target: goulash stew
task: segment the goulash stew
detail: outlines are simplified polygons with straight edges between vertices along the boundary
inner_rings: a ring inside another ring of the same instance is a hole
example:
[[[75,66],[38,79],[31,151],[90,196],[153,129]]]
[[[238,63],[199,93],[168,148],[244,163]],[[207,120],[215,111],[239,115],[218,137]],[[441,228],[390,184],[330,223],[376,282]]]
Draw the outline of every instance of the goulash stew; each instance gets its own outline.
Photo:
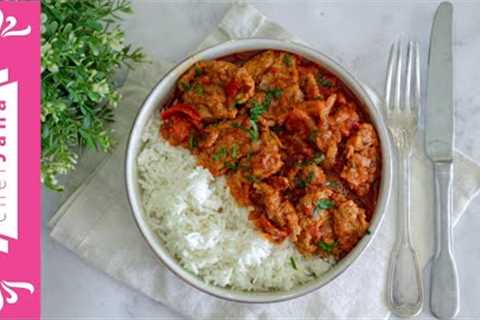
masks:
[[[377,200],[381,167],[379,140],[375,129],[361,104],[340,80],[320,66],[299,56],[281,51],[269,50],[236,54],[221,59],[198,62],[179,79],[173,99],[161,114],[162,121],[161,134],[171,144],[189,149],[197,158],[200,165],[206,168],[215,176],[225,175],[230,190],[239,205],[251,208],[249,219],[262,235],[274,243],[281,243],[288,238],[302,254],[340,258],[347,254],[368,231],[369,223]]]

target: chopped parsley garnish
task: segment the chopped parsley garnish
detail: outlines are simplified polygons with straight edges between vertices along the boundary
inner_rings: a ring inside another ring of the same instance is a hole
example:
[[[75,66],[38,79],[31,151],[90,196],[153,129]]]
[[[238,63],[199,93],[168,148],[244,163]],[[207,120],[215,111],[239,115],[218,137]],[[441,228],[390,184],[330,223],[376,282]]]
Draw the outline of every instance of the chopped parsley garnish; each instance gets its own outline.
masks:
[[[260,103],[257,101],[253,100],[252,102],[253,106],[250,110],[250,119],[256,122],[261,115],[265,112],[267,112],[273,99],[279,98],[283,93],[283,90],[278,88],[274,88],[276,89],[271,89],[267,91],[264,99],[262,103]]]
[[[258,127],[255,121],[251,120],[250,119],[251,127],[248,132],[252,141],[257,141],[259,137],[259,134]]]
[[[309,185],[313,180],[315,176],[314,173],[314,172],[310,172],[307,177],[306,180],[306,181]]]
[[[268,110],[269,107],[272,102],[273,98],[274,99],[280,98],[283,93],[283,90],[279,88],[273,88],[275,89],[270,89],[266,91],[266,94],[264,99],[263,104],[266,110]]]
[[[369,235],[371,234],[371,231],[368,229],[367,228],[366,234]]]
[[[333,82],[325,77],[324,75],[320,74],[318,74],[316,79],[318,84],[321,86],[325,88],[331,88],[333,86]]]
[[[247,177],[246,175],[246,179],[250,182],[252,183],[256,182],[259,182],[260,180],[260,179],[252,175],[248,175]]]
[[[313,98],[313,100],[325,100],[323,94],[322,96],[321,94]]]
[[[321,199],[316,202],[315,207],[313,211],[313,215],[316,216],[317,216],[324,210],[332,208],[335,204],[335,202],[331,200],[327,199]]]
[[[337,242],[335,241],[331,243],[327,243],[322,240],[318,243],[319,248],[328,253],[330,253],[332,251],[337,244]]]
[[[288,67],[292,66],[292,58],[289,54],[285,54],[283,57],[283,63]]]
[[[195,67],[195,77],[201,76],[203,74],[203,70],[201,68],[197,67]]]
[[[201,95],[205,94],[204,93],[204,88],[203,86],[199,84],[195,84],[193,88],[193,90],[194,90],[196,94]]]
[[[316,152],[311,159],[299,160],[295,163],[295,166],[299,167],[303,167],[308,165],[313,164],[319,165],[320,164],[324,161],[325,157],[323,153],[319,152]]]
[[[238,146],[235,142],[232,146],[231,151],[231,155],[233,159],[236,159],[238,155]]]
[[[189,145],[190,149],[195,149],[198,145],[198,141],[197,137],[194,134],[190,134],[189,139]]]
[[[300,178],[296,180],[296,183],[297,187],[301,188],[305,188],[313,181],[314,177],[314,173],[312,172],[311,171],[305,179]]]
[[[315,153],[313,158],[312,161],[314,163],[318,165],[324,161],[325,157],[323,153]]]
[[[190,84],[184,82],[180,82],[179,85],[183,91],[190,91],[192,88]]]
[[[255,122],[256,122],[261,115],[268,110],[264,103],[258,103],[257,101],[253,101],[253,106],[250,110],[250,119]]]
[[[293,269],[297,270],[297,266],[294,258],[292,257],[290,257],[290,259],[291,265]]]
[[[231,170],[236,170],[238,167],[238,163],[232,162],[234,163],[230,162],[225,162],[225,167],[226,167]]]
[[[335,189],[339,187],[339,182],[335,180],[328,180],[326,184],[327,186]]]
[[[213,156],[212,159],[216,161],[220,160],[226,157],[228,152],[227,153],[227,149],[225,147],[221,147]]]
[[[271,89],[267,91],[267,95],[269,95],[274,98],[277,99],[281,97],[283,93],[283,90],[279,88],[273,88],[275,89]]]
[[[262,114],[268,111],[270,105],[273,99],[280,97],[283,93],[282,89],[272,89],[267,91],[264,99],[262,103],[254,100],[252,102],[253,106],[250,110],[250,115],[251,129],[249,130],[250,138],[254,141],[258,140],[258,128],[256,123]]]
[[[317,201],[316,205],[316,209],[318,209],[323,210],[332,208],[335,204],[335,202],[329,199],[321,199]]]

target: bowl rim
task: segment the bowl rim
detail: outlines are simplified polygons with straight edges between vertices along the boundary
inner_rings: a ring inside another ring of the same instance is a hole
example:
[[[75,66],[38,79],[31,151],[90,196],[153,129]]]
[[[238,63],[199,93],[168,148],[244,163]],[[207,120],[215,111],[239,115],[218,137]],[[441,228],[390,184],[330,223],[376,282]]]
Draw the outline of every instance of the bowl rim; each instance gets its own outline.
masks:
[[[388,132],[380,110],[376,107],[363,85],[359,80],[336,61],[317,50],[302,44],[288,41],[258,38],[231,40],[203,49],[187,57],[173,67],[160,78],[143,102],[136,115],[127,141],[125,167],[125,181],[128,201],[136,224],[151,249],[164,266],[184,282],[205,293],[226,300],[247,303],[269,303],[285,301],[303,296],[325,286],[336,278],[351,266],[363,253],[370,245],[377,233],[383,221],[391,194],[392,174],[392,148]],[[145,127],[152,115],[159,107],[157,100],[170,95],[172,90],[163,87],[175,85],[177,79],[192,65],[196,62],[203,59],[213,59],[239,52],[269,49],[287,51],[304,57],[318,64],[339,78],[365,107],[370,118],[376,129],[381,144],[382,164],[381,180],[378,201],[369,226],[370,234],[363,237],[349,254],[344,257],[325,273],[313,280],[288,290],[268,291],[245,291],[221,287],[210,284],[185,269],[168,251],[155,233],[150,227],[144,214],[138,183],[136,161],[142,142],[141,138]]]

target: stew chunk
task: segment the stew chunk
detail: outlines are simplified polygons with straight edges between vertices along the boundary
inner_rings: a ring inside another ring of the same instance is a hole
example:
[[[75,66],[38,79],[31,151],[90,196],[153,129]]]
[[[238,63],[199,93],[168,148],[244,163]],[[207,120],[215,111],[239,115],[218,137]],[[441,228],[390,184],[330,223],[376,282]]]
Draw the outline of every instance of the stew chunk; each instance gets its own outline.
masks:
[[[360,125],[359,130],[346,142],[346,163],[341,173],[341,177],[346,180],[352,189],[360,196],[366,195],[369,191],[372,183],[376,178],[378,174],[378,161],[379,157],[378,140],[375,130],[371,124],[363,123],[365,124]]]

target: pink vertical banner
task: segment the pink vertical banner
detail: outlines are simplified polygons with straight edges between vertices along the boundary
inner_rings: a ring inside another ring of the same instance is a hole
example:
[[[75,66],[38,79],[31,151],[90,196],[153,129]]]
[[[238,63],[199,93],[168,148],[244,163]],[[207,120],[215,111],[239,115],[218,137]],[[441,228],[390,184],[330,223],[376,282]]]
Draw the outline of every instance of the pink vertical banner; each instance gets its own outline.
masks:
[[[0,319],[40,319],[40,105],[40,1],[0,1]]]

